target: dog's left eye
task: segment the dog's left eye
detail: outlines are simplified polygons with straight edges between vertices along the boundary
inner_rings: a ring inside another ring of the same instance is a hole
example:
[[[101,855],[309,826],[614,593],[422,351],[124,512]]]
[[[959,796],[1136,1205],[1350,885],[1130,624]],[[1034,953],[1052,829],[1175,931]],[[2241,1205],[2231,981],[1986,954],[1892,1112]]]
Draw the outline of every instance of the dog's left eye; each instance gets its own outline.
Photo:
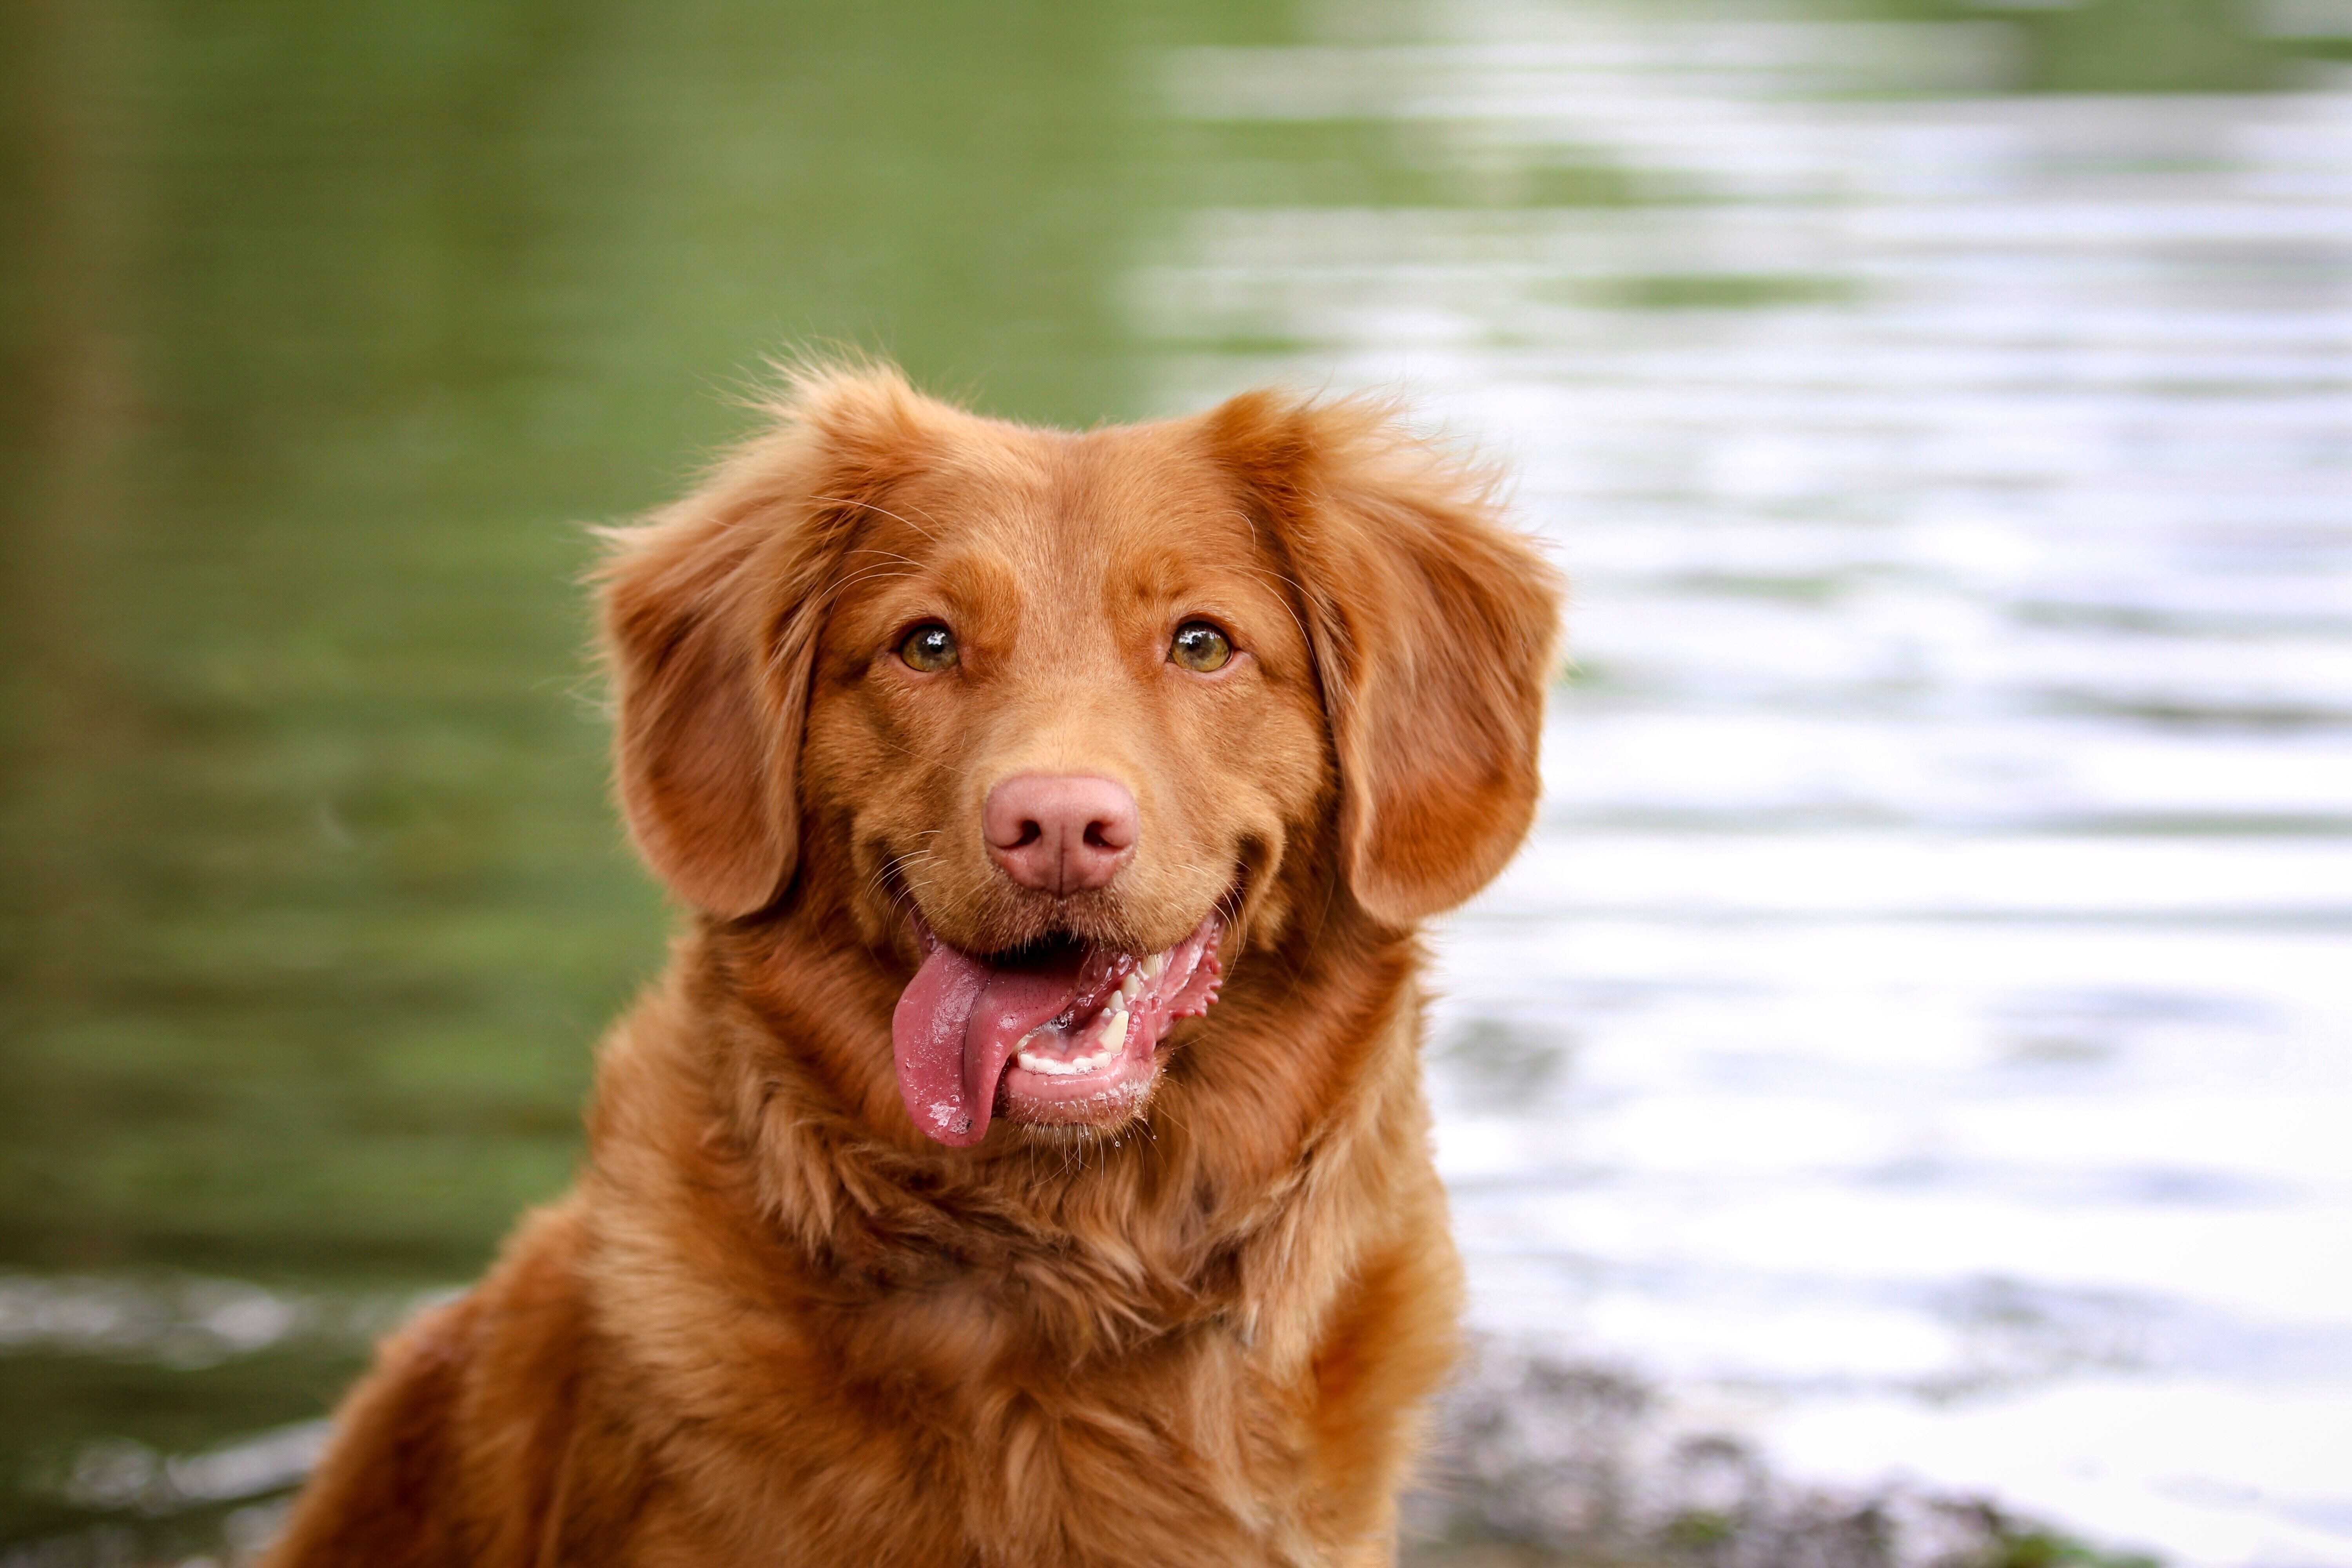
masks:
[[[949,668],[958,662],[958,651],[953,635],[950,628],[940,623],[928,623],[913,629],[903,638],[898,651],[903,662],[918,671],[933,672]]]
[[[1171,641],[1170,658],[1180,667],[1198,672],[1212,672],[1223,667],[1231,658],[1232,649],[1228,637],[1214,626],[1203,621],[1192,621],[1180,627]]]

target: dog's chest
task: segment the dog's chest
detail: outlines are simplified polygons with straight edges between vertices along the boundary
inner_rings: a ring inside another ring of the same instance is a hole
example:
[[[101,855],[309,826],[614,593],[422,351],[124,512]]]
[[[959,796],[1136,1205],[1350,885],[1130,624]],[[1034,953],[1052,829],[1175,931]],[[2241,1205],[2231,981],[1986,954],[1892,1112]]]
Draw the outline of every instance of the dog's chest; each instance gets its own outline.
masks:
[[[1292,1561],[1276,1543],[1297,1533],[1286,1512],[1298,1489],[1300,1434],[1282,1415],[1286,1403],[1236,1334],[1210,1322],[1088,1350],[1054,1342],[952,1294],[877,1311],[855,1343],[840,1345],[829,1385],[803,1388],[795,1454],[781,1474],[769,1454],[739,1453],[738,1462],[762,1471],[760,1484],[704,1473],[713,1489],[760,1517],[741,1533],[773,1545],[786,1560],[986,1564],[1248,1563]]]

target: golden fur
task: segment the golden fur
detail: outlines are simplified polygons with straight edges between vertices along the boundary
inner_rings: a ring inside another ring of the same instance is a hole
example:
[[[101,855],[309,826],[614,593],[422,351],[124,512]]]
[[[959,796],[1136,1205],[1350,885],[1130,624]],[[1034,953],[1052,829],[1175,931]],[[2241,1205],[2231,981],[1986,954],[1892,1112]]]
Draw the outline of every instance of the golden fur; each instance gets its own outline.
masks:
[[[696,913],[666,975],[603,1047],[585,1168],[572,1194],[526,1220],[479,1287],[396,1333],[341,1411],[337,1438],[267,1562],[275,1568],[559,1564],[1324,1564],[1387,1563],[1419,1411],[1454,1357],[1459,1283],[1420,1079],[1417,922],[1474,893],[1516,850],[1536,802],[1538,736],[1557,626],[1557,582],[1469,472],[1369,405],[1250,394],[1196,418],[1069,435],[973,417],[877,369],[810,371],[698,493],[617,538],[603,575],[622,802],[645,858]],[[911,910],[958,949],[997,952],[1055,932],[1138,953],[1223,918],[1223,999],[1166,1038],[1155,1089],[1133,1117],[1071,1128],[999,1120],[976,1147],[945,1148],[917,1132],[891,1077],[891,1010],[923,956]],[[1058,899],[1016,887],[989,863],[974,824],[989,781],[1041,767],[1122,778],[1139,803],[1140,844],[1110,887]],[[1171,626],[1204,614],[1232,632],[1236,664],[1211,678],[1177,672],[1166,655]],[[950,622],[965,654],[954,679],[913,679],[891,650],[926,616]]]

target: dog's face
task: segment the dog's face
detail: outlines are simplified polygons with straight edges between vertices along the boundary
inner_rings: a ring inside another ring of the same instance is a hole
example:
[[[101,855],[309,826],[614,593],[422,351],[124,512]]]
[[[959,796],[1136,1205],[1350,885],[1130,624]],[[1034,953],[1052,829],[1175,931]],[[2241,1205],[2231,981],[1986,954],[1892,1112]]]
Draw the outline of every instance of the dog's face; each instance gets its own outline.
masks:
[[[941,1144],[978,1143],[996,1118],[1028,1126],[1116,1126],[1147,1104],[1177,1021],[1209,1010],[1225,966],[1286,933],[1309,900],[1346,894],[1378,920],[1401,927],[1475,890],[1518,843],[1535,798],[1534,752],[1555,616],[1550,576],[1518,538],[1493,522],[1479,489],[1366,410],[1243,398],[1199,419],[1070,435],[984,421],[916,395],[892,375],[873,373],[807,379],[776,434],[747,449],[702,492],[626,540],[612,568],[609,620],[622,693],[622,789],[641,847],[677,889],[712,914],[751,917],[823,885],[879,961],[908,969],[887,1060],[915,1127]]]
[[[1282,594],[1282,575],[1207,455],[1166,428],[1066,435],[949,427],[924,462],[865,512],[817,645],[800,777],[814,866],[845,849],[865,935],[921,960],[898,1011],[894,1056],[904,1099],[924,1131],[946,1142],[977,1142],[996,1110],[1022,1123],[1097,1123],[1132,1114],[1156,1077],[1157,1050],[1176,1019],[1206,1010],[1240,916],[1264,919],[1293,831],[1329,791],[1329,749],[1306,637]]]

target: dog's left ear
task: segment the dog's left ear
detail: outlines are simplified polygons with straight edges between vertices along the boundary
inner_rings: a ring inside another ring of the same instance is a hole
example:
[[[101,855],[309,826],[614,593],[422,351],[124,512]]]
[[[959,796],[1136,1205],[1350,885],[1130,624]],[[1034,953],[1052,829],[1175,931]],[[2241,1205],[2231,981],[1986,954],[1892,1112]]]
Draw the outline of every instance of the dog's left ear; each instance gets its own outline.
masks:
[[[698,490],[639,527],[613,531],[614,549],[601,568],[607,655],[616,691],[616,788],[635,844],[652,868],[687,902],[727,919],[759,912],[784,894],[797,858],[799,830],[795,774],[814,650],[843,552],[866,510],[918,458],[937,409],[892,370],[815,367],[794,374],[788,395],[769,408],[776,425],[733,453]]]
[[[1492,479],[1402,428],[1391,407],[1360,399],[1318,405],[1260,391],[1233,399],[1203,418],[1212,452],[1239,481],[1299,595],[1334,742],[1340,788],[1339,836],[1343,868],[1357,901],[1378,921],[1401,927],[1463,902],[1494,877],[1524,840],[1539,795],[1539,734],[1560,631],[1561,579],[1525,536],[1502,522]]]

